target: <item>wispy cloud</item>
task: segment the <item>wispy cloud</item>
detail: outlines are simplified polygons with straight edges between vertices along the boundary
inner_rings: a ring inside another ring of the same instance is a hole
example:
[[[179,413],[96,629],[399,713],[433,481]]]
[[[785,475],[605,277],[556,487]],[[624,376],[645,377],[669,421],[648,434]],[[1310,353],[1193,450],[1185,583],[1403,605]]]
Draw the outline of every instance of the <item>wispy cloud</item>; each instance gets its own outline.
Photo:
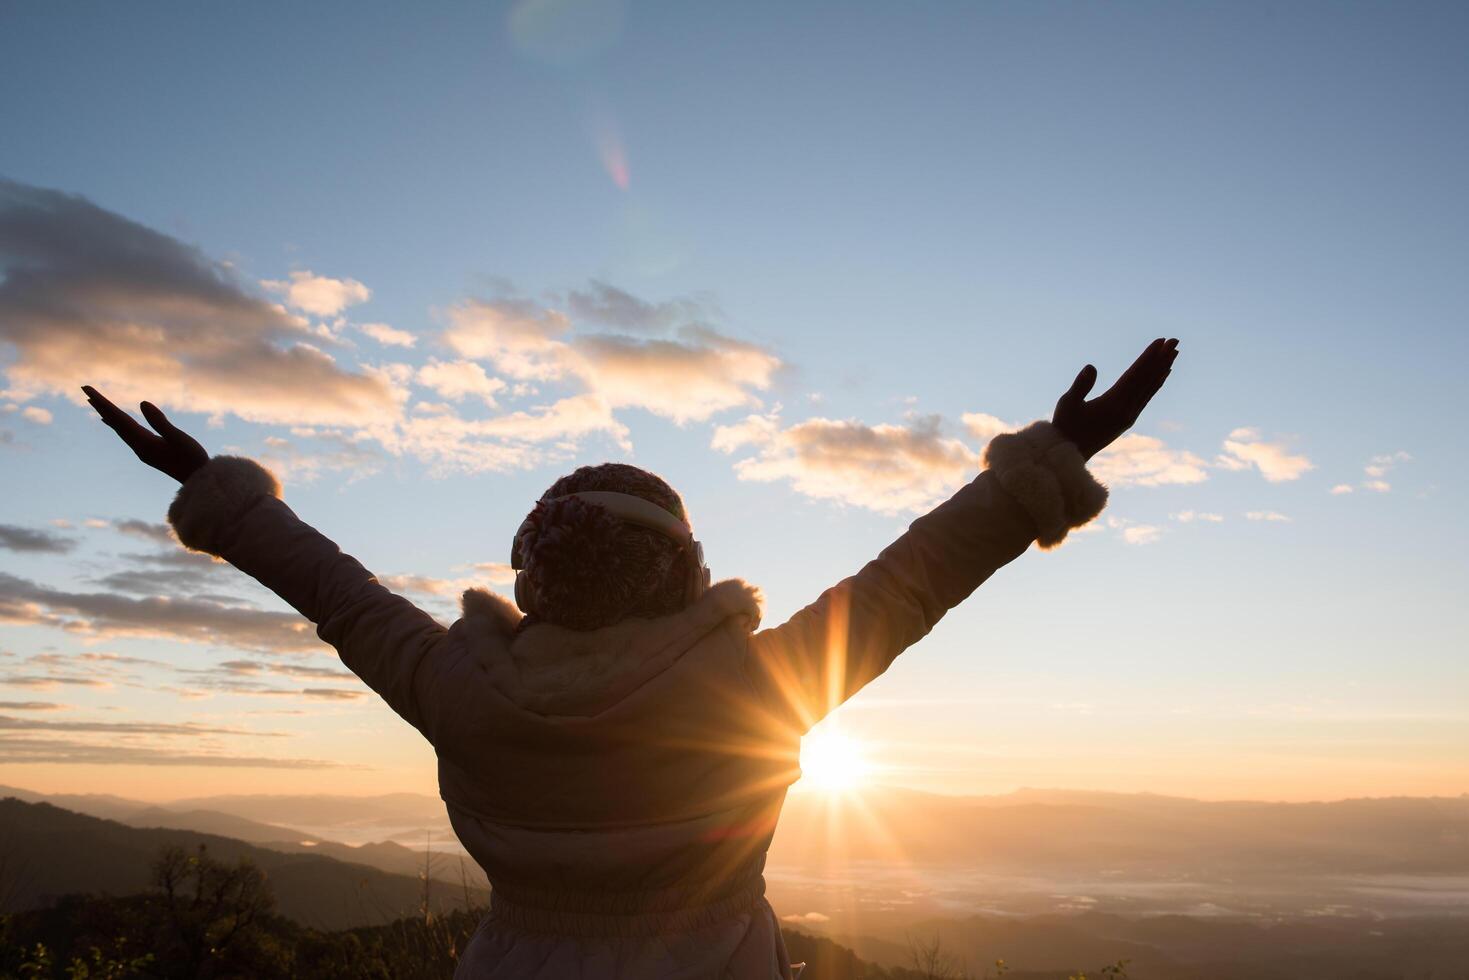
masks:
[[[56,721],[0,715],[0,730],[13,731],[34,731],[194,737],[209,735],[225,735],[259,737],[287,737],[289,733],[246,729],[224,726],[214,726],[197,723],[125,722],[104,722],[73,720]]]
[[[1245,516],[1249,521],[1272,522],[1282,523],[1291,521],[1290,517],[1277,511],[1269,510],[1262,511],[1252,511],[1246,512]]]
[[[643,333],[669,330],[681,324],[703,322],[709,314],[703,305],[690,299],[678,299],[654,303],[640,298],[602,281],[592,280],[586,288],[567,291],[566,304],[569,311],[576,318],[598,326]]]
[[[179,751],[164,747],[152,747],[111,742],[101,743],[70,739],[0,736],[0,764],[84,764],[286,769],[321,769],[352,768],[338,762],[305,758],[285,758]]]
[[[149,522],[133,518],[115,520],[111,525],[119,532],[148,540],[158,544],[167,545],[181,548],[171,527],[163,523]]]
[[[368,440],[335,431],[298,427],[293,431],[301,435],[290,439],[279,436],[266,436],[262,441],[262,450],[250,454],[287,483],[310,483],[327,473],[344,472],[350,480],[361,480],[382,470],[386,455]]]
[[[1206,523],[1223,523],[1224,517],[1218,513],[1186,510],[1171,514],[1172,519],[1181,523],[1201,522]]]
[[[65,553],[70,551],[77,545],[74,539],[48,531],[7,524],[0,524],[0,549],[31,553]]]
[[[187,642],[286,652],[321,650],[322,645],[308,624],[296,614],[268,611],[196,597],[188,598],[134,598],[109,592],[74,592],[52,588],[0,572],[0,621],[20,625],[50,626],[93,637],[148,636]]]
[[[1364,489],[1379,493],[1391,492],[1392,485],[1386,478],[1389,473],[1401,463],[1411,461],[1413,457],[1405,451],[1399,451],[1373,456],[1364,468],[1365,479],[1361,485]]]

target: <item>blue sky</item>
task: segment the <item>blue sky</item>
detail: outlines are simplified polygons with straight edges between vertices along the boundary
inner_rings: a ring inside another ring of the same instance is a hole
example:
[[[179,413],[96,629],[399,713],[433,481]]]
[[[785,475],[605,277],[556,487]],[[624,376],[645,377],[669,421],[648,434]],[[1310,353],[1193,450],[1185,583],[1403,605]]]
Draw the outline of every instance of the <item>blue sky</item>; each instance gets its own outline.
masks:
[[[865,561],[960,475],[988,431],[965,413],[1016,423],[1042,416],[1087,360],[1109,381],[1152,336],[1180,336],[1184,355],[1126,452],[1112,460],[1113,503],[1095,531],[1006,569],[838,717],[893,782],[958,792],[1041,785],[1294,798],[1469,790],[1464,624],[1466,523],[1452,506],[1464,474],[1461,404],[1469,235],[1466,26],[1462,5],[1308,4],[663,5],[568,1],[419,9],[404,5],[7,5],[0,9],[0,172],[26,201],[59,190],[222,262],[280,339],[292,330],[334,358],[331,380],[393,370],[400,401],[354,423],[324,409],[308,384],[288,404],[313,434],[299,435],[253,391],[247,363],[233,387],[199,378],[154,395],[214,448],[298,460],[286,474],[290,502],[379,573],[456,582],[497,561],[530,500],[571,464],[623,457],[663,473],[685,493],[715,572],[759,581],[776,622]],[[8,486],[0,524],[56,536],[56,551],[0,549],[0,568],[53,603],[0,627],[1,700],[66,706],[11,709],[0,783],[167,794],[197,784],[430,789],[429,750],[374,702],[204,688],[241,676],[285,692],[303,680],[270,665],[332,667],[322,654],[181,641],[176,625],[121,627],[56,595],[108,592],[98,579],[137,567],[154,543],[84,521],[160,520],[169,490],[88,417],[63,370],[38,366],[69,327],[27,332],[0,307],[0,454]],[[500,418],[577,397],[601,399],[600,416],[538,439],[459,441],[429,453],[402,419]],[[538,379],[484,349],[485,311],[569,318]],[[285,735],[211,734],[191,765],[177,764],[189,729],[158,735],[120,729],[113,749],[77,726],[98,721],[230,725]],[[478,365],[493,402],[414,373],[433,362]],[[666,386],[678,358],[695,357],[718,400],[693,403]],[[894,447],[893,464],[865,470],[841,448],[854,433]],[[273,607],[236,578],[212,578],[205,595]],[[117,359],[100,357],[73,380],[106,386]],[[410,333],[413,348],[373,340],[364,323]],[[186,390],[211,399],[217,427],[187,410]],[[102,664],[109,688],[65,683]],[[250,660],[254,673],[180,674]],[[266,764],[283,758],[346,765],[320,769]],[[37,261],[19,238],[4,262]],[[77,659],[90,651],[157,663]],[[824,454],[793,451],[795,431]],[[300,458],[338,462],[306,473]]]

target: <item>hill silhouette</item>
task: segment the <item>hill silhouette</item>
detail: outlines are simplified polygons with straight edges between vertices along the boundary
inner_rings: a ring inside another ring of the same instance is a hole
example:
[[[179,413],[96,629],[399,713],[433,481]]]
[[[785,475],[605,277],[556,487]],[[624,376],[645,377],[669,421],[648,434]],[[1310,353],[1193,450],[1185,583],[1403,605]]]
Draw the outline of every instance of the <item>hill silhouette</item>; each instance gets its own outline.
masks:
[[[318,854],[277,851],[219,835],[167,828],[141,828],[69,811],[53,805],[9,798],[0,800],[0,848],[7,878],[0,886],[5,911],[34,907],[71,893],[134,894],[148,888],[151,863],[163,847],[176,846],[192,852],[203,844],[214,858],[229,861],[246,858],[265,871],[276,894],[281,914],[305,925],[331,930],[388,923],[422,908],[424,885],[415,878]],[[429,887],[430,908],[445,911],[466,905],[466,888],[439,883]],[[470,883],[467,889],[470,904],[485,905],[489,892]]]

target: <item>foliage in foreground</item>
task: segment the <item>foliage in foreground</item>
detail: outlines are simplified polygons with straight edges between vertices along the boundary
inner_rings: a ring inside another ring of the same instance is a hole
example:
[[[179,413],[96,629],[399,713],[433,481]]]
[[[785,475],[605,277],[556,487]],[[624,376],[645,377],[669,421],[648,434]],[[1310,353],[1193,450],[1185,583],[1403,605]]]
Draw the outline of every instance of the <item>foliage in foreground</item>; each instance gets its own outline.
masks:
[[[214,859],[202,848],[194,854],[167,847],[153,864],[153,890],[129,897],[67,896],[50,908],[9,915],[0,920],[0,978],[87,980],[210,980],[362,977],[371,980],[439,980],[452,975],[457,959],[477,925],[483,910],[420,915],[385,925],[330,932],[307,928],[277,914],[266,875],[247,861],[228,863]]]

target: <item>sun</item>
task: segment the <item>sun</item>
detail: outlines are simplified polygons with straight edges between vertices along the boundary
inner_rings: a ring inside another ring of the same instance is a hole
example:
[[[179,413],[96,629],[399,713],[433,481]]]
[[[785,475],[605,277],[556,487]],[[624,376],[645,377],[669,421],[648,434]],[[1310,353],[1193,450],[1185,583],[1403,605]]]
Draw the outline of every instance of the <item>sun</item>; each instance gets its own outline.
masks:
[[[838,731],[825,731],[810,733],[803,739],[800,754],[800,764],[803,775],[801,781],[812,788],[831,793],[842,793],[857,789],[866,781],[871,768],[868,762],[861,742]]]

